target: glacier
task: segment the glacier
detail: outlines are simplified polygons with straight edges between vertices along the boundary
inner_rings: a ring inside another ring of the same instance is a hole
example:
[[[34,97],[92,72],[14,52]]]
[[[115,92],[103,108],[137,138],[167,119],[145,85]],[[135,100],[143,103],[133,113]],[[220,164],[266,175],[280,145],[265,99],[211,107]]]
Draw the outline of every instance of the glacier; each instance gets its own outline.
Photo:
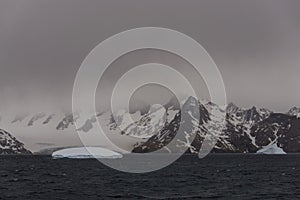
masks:
[[[99,147],[80,147],[76,148],[69,148],[56,151],[52,153],[52,158],[56,159],[61,158],[81,159],[97,158],[98,159],[107,158],[112,159],[121,158],[124,156],[121,154],[116,152],[105,148]]]
[[[278,147],[277,143],[274,143],[274,144],[266,146],[261,149],[257,151],[257,154],[286,154],[286,152],[284,152],[282,148]]]

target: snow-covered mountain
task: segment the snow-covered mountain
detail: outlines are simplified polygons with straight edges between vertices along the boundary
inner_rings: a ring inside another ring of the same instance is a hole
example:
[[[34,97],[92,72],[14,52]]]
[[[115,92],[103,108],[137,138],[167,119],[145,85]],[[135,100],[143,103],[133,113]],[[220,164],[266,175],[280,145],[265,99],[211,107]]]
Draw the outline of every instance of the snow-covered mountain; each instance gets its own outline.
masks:
[[[66,113],[59,111],[55,111],[51,112],[46,112],[26,113],[18,114],[10,112],[0,112],[1,116],[0,127],[7,131],[19,140],[23,142],[26,148],[33,152],[38,151],[45,148],[63,146],[76,146],[80,144],[80,140],[76,134],[76,130],[74,124],[74,119],[73,114]]]
[[[90,114],[90,117],[84,118],[77,113],[74,114],[60,111],[44,112],[38,112],[30,114],[1,113],[0,127],[2,127],[25,144],[25,147],[33,152],[38,152],[44,149],[65,147],[74,146],[81,146],[83,145],[78,133],[89,136],[95,133],[98,120],[105,131],[114,141],[120,140],[129,143],[123,145],[126,151],[131,151],[134,144],[152,136],[163,127],[167,120],[172,120],[173,110],[171,109],[166,113],[165,107],[154,107],[143,114],[138,111],[134,114],[121,110],[115,115],[108,111],[96,114]],[[90,138],[93,140],[91,145],[106,145],[101,143],[101,137],[93,137]],[[75,128],[75,122],[79,122],[79,127]],[[132,118],[134,124],[130,123],[133,122],[128,118]],[[138,128],[134,127],[138,124]]]
[[[218,105],[205,100],[199,100],[189,96],[183,103],[182,109],[178,106],[178,102],[173,100],[163,106],[153,106],[149,110],[137,111],[130,113],[124,110],[120,110],[113,114],[109,111],[91,115],[85,119],[79,114],[66,113],[58,111],[48,112],[39,112],[31,114],[10,114],[1,113],[0,126],[24,143],[26,148],[32,151],[38,151],[47,148],[53,148],[67,146],[79,146],[82,144],[78,136],[77,131],[88,136],[97,132],[96,126],[98,120],[101,125],[105,133],[115,141],[129,142],[122,146],[126,147],[126,151],[141,152],[152,152],[160,149],[166,152],[181,152],[188,148],[190,152],[195,153],[199,151],[205,138],[217,138],[217,142],[214,146],[213,152],[238,152],[243,153],[252,152],[256,152],[264,147],[275,143],[286,152],[300,152],[300,109],[295,107],[285,114],[272,112],[267,109],[253,107],[249,109],[241,108],[231,103],[227,105]],[[75,124],[79,121],[83,122],[76,131]],[[96,143],[102,139],[98,140],[92,138]],[[173,140],[176,135],[177,139]]]
[[[287,114],[293,116],[297,116],[295,117],[300,118],[300,108],[294,107],[290,109]]]
[[[31,154],[31,152],[24,147],[24,144],[19,141],[9,133],[7,131],[0,129],[0,154]]]
[[[259,109],[255,107],[248,109],[241,108],[231,103],[226,106],[219,106],[210,102],[198,102],[198,107],[193,107],[195,100],[191,96],[184,105],[182,111],[177,113],[175,117],[163,130],[152,136],[149,140],[133,149],[133,152],[153,152],[163,147],[167,144],[174,138],[180,126],[185,126],[190,127],[186,132],[177,134],[182,134],[184,138],[177,140],[176,147],[167,150],[173,152],[178,152],[182,151],[181,146],[188,147],[189,151],[193,153],[198,152],[206,135],[217,136],[217,143],[214,147],[213,152],[234,152],[245,153],[250,152],[254,153],[266,146],[270,145],[275,143],[286,152],[300,152],[300,118],[299,120],[294,112],[289,114],[281,114],[273,113],[266,109]],[[185,115],[193,112],[193,109],[199,109],[200,117],[200,121],[193,118],[189,122],[185,121],[181,121],[181,115]],[[195,140],[190,140],[193,136]]]
[[[133,114],[125,111],[119,112],[115,115],[117,117],[111,116],[111,120],[109,125],[111,130],[119,129],[122,135],[127,135],[133,137],[145,139],[145,138],[149,138],[154,135],[162,129],[170,119],[173,119],[175,110],[171,108],[167,109],[162,106],[155,105],[150,108],[143,116],[140,111]]]
[[[172,152],[181,151],[183,147],[187,146],[193,150],[190,139],[192,137],[194,137],[201,125],[209,120],[209,116],[207,111],[203,107],[199,107],[194,97],[189,97],[183,106],[181,111],[178,111],[174,118],[171,122],[166,124],[164,128],[156,134],[149,138],[149,140],[139,146],[135,147],[132,152],[150,152],[158,150],[164,148],[168,152]],[[173,142],[172,146],[166,147],[165,146],[169,144],[173,139],[177,135],[175,134],[179,134],[180,138]],[[179,132],[183,129],[187,132]],[[180,126],[184,128],[181,129],[180,130]],[[200,121],[198,120],[200,115]]]

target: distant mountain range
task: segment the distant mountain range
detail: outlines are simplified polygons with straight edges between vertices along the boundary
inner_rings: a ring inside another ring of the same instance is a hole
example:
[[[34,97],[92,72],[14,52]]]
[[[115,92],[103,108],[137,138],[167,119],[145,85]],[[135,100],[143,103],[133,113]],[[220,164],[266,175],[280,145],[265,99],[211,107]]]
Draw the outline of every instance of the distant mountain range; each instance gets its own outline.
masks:
[[[205,137],[218,137],[217,142],[212,151],[214,152],[233,153],[254,153],[263,148],[275,144],[285,152],[290,153],[300,152],[300,109],[295,107],[291,108],[287,113],[275,113],[267,109],[253,107],[249,109],[240,108],[232,103],[221,106],[208,101],[202,100],[199,101],[193,97],[189,97],[183,103],[182,109],[172,100],[164,106],[154,106],[148,111],[139,111],[132,113],[121,110],[113,115],[109,112],[100,113],[82,121],[85,121],[78,131],[88,134],[98,119],[106,128],[110,134],[119,134],[136,140],[137,142],[132,147],[132,152],[139,153],[143,153],[155,151],[159,149],[166,152],[181,152],[187,150],[191,153],[197,153],[201,147]],[[11,134],[1,129],[0,154],[30,153],[30,151],[26,150],[23,144],[11,135],[16,131],[41,131],[46,130],[59,140],[63,133],[76,133],[74,122],[80,118],[80,114],[66,114],[61,112],[47,113],[40,112],[32,115],[13,115],[9,118],[3,115],[0,121],[1,128],[12,130]],[[177,133],[179,137],[172,141]],[[74,146],[74,144],[67,144],[64,146]],[[179,127],[183,128],[184,132],[179,132],[183,129]],[[133,122],[130,119],[132,116]]]
[[[24,142],[24,147],[29,151],[35,152],[47,147],[70,146],[78,145],[74,123],[75,119],[73,118],[73,114],[61,112],[55,112],[51,113],[43,112],[37,112],[39,113],[27,114],[1,113],[0,128],[4,130],[9,134],[14,136],[16,140]],[[24,153],[21,150],[20,153]]]

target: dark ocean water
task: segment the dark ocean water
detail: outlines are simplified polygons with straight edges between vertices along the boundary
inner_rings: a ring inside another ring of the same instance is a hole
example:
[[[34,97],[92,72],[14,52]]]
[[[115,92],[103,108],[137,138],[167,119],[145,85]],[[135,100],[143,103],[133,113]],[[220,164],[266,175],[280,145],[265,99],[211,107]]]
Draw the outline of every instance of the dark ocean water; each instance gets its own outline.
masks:
[[[0,199],[61,199],[110,199],[114,198],[125,199],[142,199],[146,198],[159,199],[300,199],[300,155],[283,155],[277,156],[255,155],[212,155],[200,160],[195,155],[186,155],[170,166],[161,170],[155,172],[144,174],[130,174],[121,172],[108,168],[96,160],[70,160],[66,159],[54,160],[46,156],[1,156],[0,173]]]

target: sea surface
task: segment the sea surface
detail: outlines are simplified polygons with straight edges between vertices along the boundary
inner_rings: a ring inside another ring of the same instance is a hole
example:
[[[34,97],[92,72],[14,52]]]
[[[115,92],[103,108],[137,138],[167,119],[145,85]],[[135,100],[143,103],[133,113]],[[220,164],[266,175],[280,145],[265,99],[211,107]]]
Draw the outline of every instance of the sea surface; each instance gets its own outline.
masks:
[[[145,174],[133,174],[121,172],[109,168],[98,161],[93,159],[85,160],[78,160],[62,159],[54,160],[48,156],[0,156],[0,199],[23,199],[79,199],[83,200],[94,199],[142,199],[146,198],[153,199],[300,199],[300,155],[296,154],[292,155],[221,155],[211,155],[201,160],[196,155],[185,155],[171,165],[161,170]]]

